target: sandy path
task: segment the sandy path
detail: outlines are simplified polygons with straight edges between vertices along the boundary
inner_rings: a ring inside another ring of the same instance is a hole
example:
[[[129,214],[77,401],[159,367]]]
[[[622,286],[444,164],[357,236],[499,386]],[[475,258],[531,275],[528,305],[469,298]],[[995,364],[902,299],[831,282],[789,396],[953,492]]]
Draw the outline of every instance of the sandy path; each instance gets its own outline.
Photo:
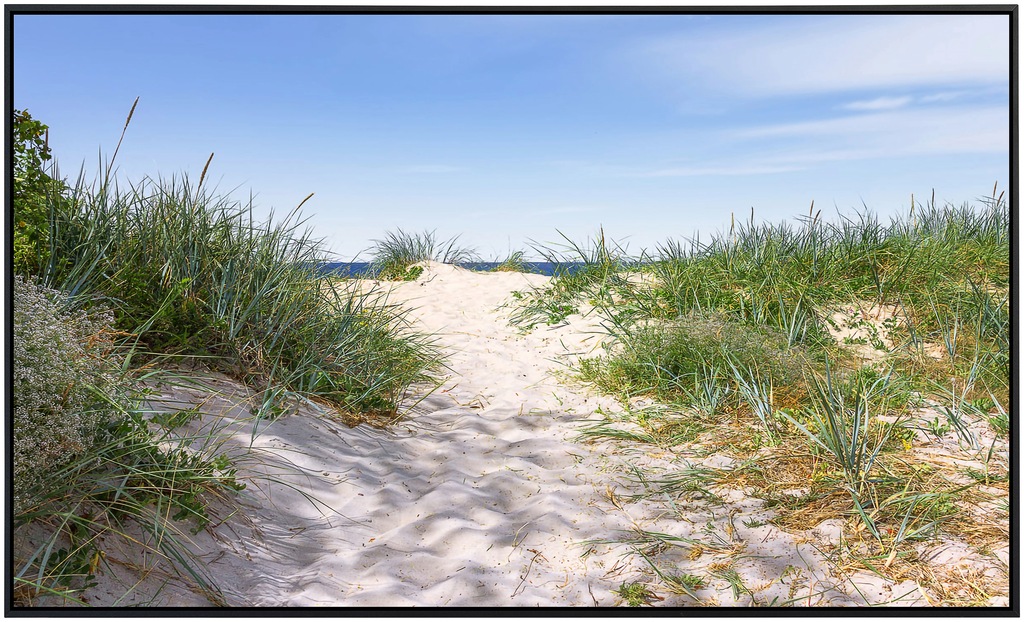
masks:
[[[603,459],[569,440],[578,433],[578,418],[586,418],[598,403],[612,403],[573,393],[551,376],[565,361],[593,347],[595,337],[580,325],[541,329],[525,337],[507,325],[507,310],[498,311],[512,290],[523,289],[546,278],[519,274],[479,274],[434,264],[418,282],[393,285],[389,300],[409,305],[418,327],[437,334],[450,366],[446,383],[413,407],[409,417],[391,430],[347,427],[301,411],[263,426],[253,441],[246,414],[249,391],[220,377],[208,381],[219,396],[201,390],[164,387],[166,408],[204,402],[204,412],[212,413],[243,473],[254,476],[242,496],[245,517],[238,516],[195,537],[193,547],[207,561],[228,605],[354,606],[471,606],[612,605],[621,582],[619,556],[590,554],[582,541],[612,537],[614,529],[628,529],[629,519],[605,514],[589,463]],[[156,602],[169,605],[205,604],[201,598],[169,582]],[[107,577],[92,596],[93,602],[109,602],[119,588]],[[124,604],[144,601],[145,588]]]
[[[747,491],[712,486],[716,499],[623,501],[638,486],[623,479],[628,465],[638,465],[648,477],[677,472],[687,466],[728,468],[732,460],[722,455],[678,454],[643,445],[573,442],[584,420],[621,409],[610,400],[570,388],[556,377],[565,364],[592,351],[600,336],[596,322],[575,316],[565,326],[539,327],[526,336],[507,325],[509,294],[543,282],[545,277],[512,273],[479,274],[443,265],[431,265],[417,282],[388,284],[390,300],[407,306],[419,328],[436,334],[451,367],[443,386],[426,397],[412,395],[409,416],[391,429],[350,428],[304,409],[265,424],[253,435],[248,390],[219,376],[209,380],[210,389],[163,387],[164,408],[203,404],[203,424],[223,427],[218,435],[250,487],[238,496],[245,509],[195,536],[191,547],[205,560],[228,605],[311,606],[609,606],[623,602],[616,591],[623,583],[652,578],[650,568],[626,546],[588,545],[586,541],[623,537],[638,528],[671,536],[686,544],[645,548],[665,570],[704,578],[696,595],[702,604],[735,605],[766,604],[855,605],[888,602],[903,605],[929,605],[916,582],[892,582],[866,572],[842,573],[823,555],[838,538],[843,519],[827,521],[786,534],[768,521],[775,515]],[[207,605],[207,597],[155,572],[122,604]],[[110,550],[108,570],[89,596],[93,604],[110,604],[125,591],[116,572],[138,552]],[[921,552],[950,557],[944,564],[978,563],[968,551],[950,553],[939,543]],[[666,605],[694,604],[692,597],[660,592],[656,603]]]

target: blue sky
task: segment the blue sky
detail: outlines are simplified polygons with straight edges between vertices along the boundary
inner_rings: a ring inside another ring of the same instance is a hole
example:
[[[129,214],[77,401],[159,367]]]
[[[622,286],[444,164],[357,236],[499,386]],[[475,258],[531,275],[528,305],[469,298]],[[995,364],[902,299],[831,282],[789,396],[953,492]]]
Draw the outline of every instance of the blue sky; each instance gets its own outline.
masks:
[[[774,221],[805,214],[812,200],[826,217],[867,207],[885,216],[909,208],[911,194],[956,203],[973,200],[1009,183],[1009,17],[1005,15],[756,16],[752,15],[567,16],[545,15],[92,16],[18,15],[14,21],[14,104],[50,126],[50,142],[65,177],[95,171],[99,153],[112,154],[133,99],[141,98],[116,162],[124,180],[186,173],[196,181],[210,153],[216,153],[208,177],[221,192],[246,201],[251,190],[259,213],[284,215],[313,191],[303,210],[316,234],[342,259],[349,259],[395,228],[455,236],[489,258],[560,238],[557,230],[578,241],[594,235],[600,227],[635,252],[667,240],[727,228],[731,213]]]

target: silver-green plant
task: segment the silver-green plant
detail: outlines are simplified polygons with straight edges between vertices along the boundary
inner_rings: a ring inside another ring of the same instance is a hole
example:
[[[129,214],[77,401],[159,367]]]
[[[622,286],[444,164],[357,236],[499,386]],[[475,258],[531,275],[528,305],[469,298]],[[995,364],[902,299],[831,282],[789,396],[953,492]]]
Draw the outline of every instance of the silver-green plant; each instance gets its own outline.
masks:
[[[984,419],[988,414],[966,398],[972,392],[981,370],[981,362],[976,358],[966,378],[962,380],[955,378],[951,379],[948,387],[940,383],[933,383],[936,389],[942,396],[945,402],[937,407],[945,416],[948,423],[956,431],[959,443],[973,450],[978,450],[980,446],[976,436],[971,429],[971,425],[975,419]]]
[[[749,367],[741,369],[730,360],[733,380],[740,396],[748,405],[753,413],[761,423],[766,432],[773,443],[779,439],[782,431],[777,421],[774,405],[774,399],[773,382],[770,376],[764,377],[754,368]]]
[[[812,379],[812,397],[814,406],[805,412],[808,421],[813,424],[814,430],[785,412],[780,413],[806,435],[813,445],[823,450],[843,473],[846,487],[854,502],[855,507],[867,526],[874,532],[873,524],[865,509],[865,505],[870,503],[872,473],[882,449],[900,421],[870,425],[887,411],[887,389],[892,372],[874,379],[858,374],[850,381],[844,383],[837,378],[826,361],[824,378],[816,375]]]
[[[14,499],[16,512],[32,501],[29,491],[37,487],[59,467],[88,452],[102,439],[104,426],[115,416],[107,404],[97,397],[115,385],[119,369],[118,360],[108,352],[114,345],[108,326],[113,321],[109,313],[98,312],[88,313],[73,307],[67,295],[15,276],[14,297],[13,367],[12,371]]]
[[[691,374],[687,374],[673,381],[686,398],[690,405],[706,416],[712,418],[718,415],[731,393],[732,389],[726,381],[719,367],[713,364],[709,364],[699,368]]]

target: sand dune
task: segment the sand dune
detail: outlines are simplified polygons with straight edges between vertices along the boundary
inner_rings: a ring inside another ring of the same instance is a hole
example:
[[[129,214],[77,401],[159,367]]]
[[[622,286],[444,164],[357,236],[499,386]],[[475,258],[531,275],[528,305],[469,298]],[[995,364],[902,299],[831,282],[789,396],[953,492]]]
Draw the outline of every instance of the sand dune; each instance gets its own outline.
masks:
[[[204,403],[202,424],[222,426],[220,436],[250,485],[239,497],[245,510],[195,537],[192,546],[205,559],[227,605],[287,606],[610,606],[622,603],[616,591],[624,582],[650,577],[650,568],[626,547],[595,543],[640,528],[705,543],[698,550],[688,549],[686,572],[704,572],[725,559],[761,602],[795,600],[797,604],[843,605],[890,601],[902,596],[899,604],[928,604],[914,582],[895,584],[864,573],[852,576],[836,573],[814,544],[836,537],[839,526],[828,521],[791,535],[766,522],[773,514],[739,490],[716,490],[726,503],[720,506],[696,503],[681,509],[688,520],[664,515],[664,505],[641,501],[624,505],[618,498],[628,493],[615,474],[627,462],[658,472],[680,468],[670,455],[573,440],[598,407],[614,412],[614,401],[569,386],[558,378],[566,363],[593,352],[601,337],[594,320],[575,317],[562,326],[541,327],[525,336],[507,325],[509,293],[545,282],[546,277],[511,273],[481,274],[432,263],[417,282],[388,284],[390,299],[413,308],[412,317],[422,329],[436,333],[450,360],[445,384],[428,395],[410,395],[408,416],[388,431],[362,426],[351,428],[303,409],[261,426],[255,435],[247,411],[248,390],[218,376],[208,378],[209,389],[163,387],[164,407]],[[207,605],[207,596],[154,573],[125,604]],[[724,605],[749,604],[751,598],[720,581],[699,591],[702,601]],[[108,572],[88,596],[94,604],[109,604],[120,589]],[[660,605],[692,604],[690,596],[668,594]],[[698,464],[728,465],[728,458],[711,456]]]

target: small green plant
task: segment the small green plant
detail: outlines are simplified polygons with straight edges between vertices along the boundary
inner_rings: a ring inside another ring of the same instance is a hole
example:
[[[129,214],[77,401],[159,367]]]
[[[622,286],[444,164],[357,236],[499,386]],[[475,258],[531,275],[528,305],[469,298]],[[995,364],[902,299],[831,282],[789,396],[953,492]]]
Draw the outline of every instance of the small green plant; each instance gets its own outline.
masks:
[[[782,430],[779,424],[774,403],[772,382],[770,378],[762,378],[756,369],[741,370],[730,363],[733,374],[733,380],[740,396],[747,404],[760,422],[770,442],[774,444],[779,441]]]
[[[395,265],[385,267],[376,277],[382,280],[397,281],[403,281],[405,282],[414,281],[420,277],[424,271],[424,267],[420,265],[408,266],[403,269]]]
[[[625,601],[628,606],[635,607],[647,605],[653,594],[647,586],[639,582],[623,582],[618,589],[617,592]]]
[[[685,574],[673,575],[668,575],[673,582],[685,587],[692,592],[702,588],[706,585],[706,578],[696,575],[683,573]]]
[[[870,382],[862,375],[856,375],[845,383],[834,374],[830,366],[826,366],[824,377],[815,376],[812,381],[814,407],[806,413],[806,419],[813,424],[814,431],[790,415],[782,413],[788,420],[807,436],[813,446],[822,449],[844,476],[845,487],[851,496],[856,510],[876,538],[880,537],[865,509],[872,497],[872,471],[879,457],[893,433],[899,426],[899,420],[889,423],[876,423],[876,417],[887,413],[886,388],[891,374]]]
[[[1001,412],[997,414],[990,416],[988,420],[990,424],[999,436],[1005,438],[1009,435],[1010,429],[1010,422],[1008,414],[1005,412]]]
[[[751,605],[761,605],[757,600],[754,592],[744,584],[738,572],[730,566],[726,567],[717,569],[712,571],[713,576],[723,579],[727,582],[732,591],[734,600],[738,601],[743,593],[751,597]]]
[[[948,422],[942,422],[939,417],[935,417],[931,420],[926,422],[928,429],[935,438],[940,438],[946,434],[950,429]]]
[[[713,419],[721,412],[732,392],[732,389],[719,367],[708,365],[693,372],[689,377],[692,382],[692,388],[685,376],[679,378],[676,383],[683,396],[685,401],[709,418]]]
[[[153,413],[151,420],[168,430],[174,430],[186,425],[199,417],[199,409],[196,407],[184,409]]]

